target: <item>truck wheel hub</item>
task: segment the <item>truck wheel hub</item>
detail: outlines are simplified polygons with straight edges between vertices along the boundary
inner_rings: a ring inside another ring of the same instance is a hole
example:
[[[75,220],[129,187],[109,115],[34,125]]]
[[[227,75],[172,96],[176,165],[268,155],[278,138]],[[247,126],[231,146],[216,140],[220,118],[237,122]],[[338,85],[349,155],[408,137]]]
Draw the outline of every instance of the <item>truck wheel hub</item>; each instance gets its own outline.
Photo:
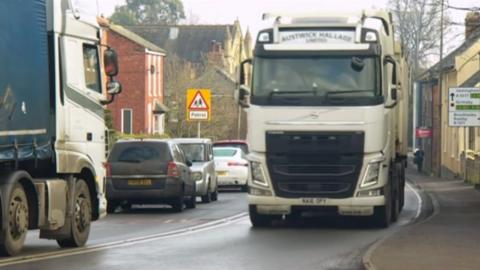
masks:
[[[88,202],[84,199],[80,197],[77,201],[76,206],[76,217],[75,215],[76,223],[77,227],[79,231],[84,231],[89,224],[90,216],[89,206]]]
[[[20,201],[15,201],[11,203],[11,209],[10,213],[11,215],[10,222],[11,232],[13,237],[17,238],[26,232],[28,228],[28,210],[24,202]]]

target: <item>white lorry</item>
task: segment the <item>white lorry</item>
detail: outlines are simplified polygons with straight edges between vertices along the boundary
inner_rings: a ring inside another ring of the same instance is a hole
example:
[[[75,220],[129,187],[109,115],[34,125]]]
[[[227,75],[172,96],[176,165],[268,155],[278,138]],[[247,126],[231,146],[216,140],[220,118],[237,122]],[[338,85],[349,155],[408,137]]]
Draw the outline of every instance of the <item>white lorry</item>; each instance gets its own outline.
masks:
[[[275,219],[286,217],[294,218],[306,211],[355,216],[369,216],[379,226],[385,227],[397,219],[404,202],[405,172],[407,148],[406,118],[409,89],[409,73],[399,46],[395,43],[391,15],[384,11],[364,11],[357,14],[311,14],[297,15],[265,14],[263,19],[273,19],[272,26],[259,32],[254,51],[254,58],[243,62],[240,71],[240,85],[236,97],[240,105],[244,107],[248,116],[248,131],[247,138],[251,151],[247,158],[251,161],[252,179],[249,183],[248,204],[252,226],[267,226]],[[251,73],[249,64],[253,66]]]
[[[105,170],[102,163],[105,159],[106,128],[104,121],[104,105],[112,101],[114,95],[120,93],[121,85],[113,80],[118,71],[116,52],[108,48],[104,53],[104,65],[110,80],[105,90],[99,49],[101,33],[95,18],[78,13],[69,0],[31,0],[27,1],[5,0],[0,2],[0,211],[1,218],[0,254],[8,256],[18,254],[22,249],[28,229],[40,229],[40,238],[55,239],[61,247],[83,246],[88,239],[91,221],[106,215],[105,184]],[[104,98],[107,90],[111,98]]]

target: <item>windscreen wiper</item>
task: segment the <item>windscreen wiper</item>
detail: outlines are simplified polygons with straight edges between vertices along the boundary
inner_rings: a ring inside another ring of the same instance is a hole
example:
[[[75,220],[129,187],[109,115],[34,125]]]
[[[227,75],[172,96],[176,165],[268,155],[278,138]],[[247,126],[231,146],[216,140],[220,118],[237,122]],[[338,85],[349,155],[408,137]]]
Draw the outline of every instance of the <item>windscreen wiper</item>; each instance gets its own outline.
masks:
[[[372,92],[372,90],[345,90],[341,91],[327,91],[325,94],[325,100],[328,102],[337,103],[341,103],[345,102],[346,98],[342,97],[337,97],[333,98],[330,96],[337,95],[348,94],[353,93]],[[355,101],[354,99],[349,99],[349,101],[352,100],[354,103]]]
[[[143,161],[136,159],[122,159],[120,160],[119,161],[119,162],[134,163],[140,163]]]
[[[317,96],[317,91],[315,90],[310,90],[308,91],[273,91],[269,92],[268,97],[268,98],[270,101],[272,97],[276,95],[280,95],[297,94],[312,94],[315,96]]]

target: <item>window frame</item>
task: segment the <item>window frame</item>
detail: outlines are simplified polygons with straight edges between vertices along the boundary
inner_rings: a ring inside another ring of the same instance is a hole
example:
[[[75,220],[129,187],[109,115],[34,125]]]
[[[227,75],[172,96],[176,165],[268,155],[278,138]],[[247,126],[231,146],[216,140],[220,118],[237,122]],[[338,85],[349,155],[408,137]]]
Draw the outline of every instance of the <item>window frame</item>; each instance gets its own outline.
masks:
[[[121,111],[121,132],[124,134],[133,134],[133,109],[129,108],[122,108]],[[125,111],[130,111],[130,133],[125,133],[124,118],[124,112],[127,112]]]
[[[82,43],[82,58],[84,78],[84,82],[85,89],[101,95],[102,93],[103,95],[102,86],[102,77],[100,63],[100,57],[99,53],[98,48],[96,45],[89,43],[84,43],[86,42]],[[95,52],[95,56],[97,60],[96,63],[96,79],[98,87],[98,89],[93,89],[89,87],[88,88],[87,79],[87,67],[85,64],[86,49],[91,49]]]

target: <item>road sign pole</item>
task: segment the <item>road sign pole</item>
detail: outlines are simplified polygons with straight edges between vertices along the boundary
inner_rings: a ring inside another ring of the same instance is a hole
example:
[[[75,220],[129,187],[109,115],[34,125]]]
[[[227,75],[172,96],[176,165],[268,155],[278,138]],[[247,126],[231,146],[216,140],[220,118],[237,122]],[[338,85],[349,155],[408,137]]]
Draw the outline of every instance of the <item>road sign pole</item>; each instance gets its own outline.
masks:
[[[197,121],[197,138],[200,138],[201,136],[201,122],[199,121]]]

